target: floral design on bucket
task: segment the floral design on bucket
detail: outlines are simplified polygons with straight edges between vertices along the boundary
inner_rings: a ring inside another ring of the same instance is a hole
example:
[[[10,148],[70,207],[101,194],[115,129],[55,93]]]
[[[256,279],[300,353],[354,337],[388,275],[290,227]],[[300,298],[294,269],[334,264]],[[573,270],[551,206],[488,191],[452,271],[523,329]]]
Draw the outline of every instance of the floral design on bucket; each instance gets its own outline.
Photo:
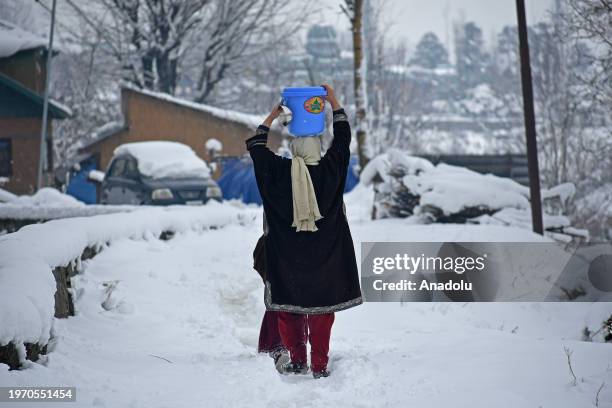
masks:
[[[304,102],[304,109],[308,112],[310,113],[317,114],[322,112],[324,107],[324,101],[321,97],[317,96],[314,96]]]

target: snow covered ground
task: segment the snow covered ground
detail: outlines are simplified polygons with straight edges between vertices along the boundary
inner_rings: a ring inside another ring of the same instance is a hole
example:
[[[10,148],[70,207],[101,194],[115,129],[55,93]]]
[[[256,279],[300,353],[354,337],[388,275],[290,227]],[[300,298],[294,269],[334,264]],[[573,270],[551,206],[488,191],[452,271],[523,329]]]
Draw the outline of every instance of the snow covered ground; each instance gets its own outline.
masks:
[[[9,372],[6,366],[0,365],[1,386],[77,386],[77,402],[64,405],[74,407],[392,407],[535,407],[574,408],[593,407],[599,386],[606,382],[599,395],[599,407],[612,406],[612,345],[579,341],[585,325],[595,330],[612,311],[611,304],[563,303],[481,304],[424,304],[368,303],[338,314],[333,331],[330,358],[331,377],[316,381],[309,376],[279,377],[269,357],[255,353],[259,327],[263,311],[263,287],[258,275],[252,270],[252,249],[261,231],[261,217],[204,232],[185,229],[169,241],[159,241],[152,235],[131,239],[116,239],[96,257],[84,263],[84,271],[74,279],[77,316],[55,321],[55,340],[41,364],[31,363],[23,370]],[[396,220],[366,221],[367,191],[359,190],[346,201],[357,251],[359,241],[466,241],[470,240],[533,241],[541,239],[525,230],[498,226],[464,225],[414,225]],[[571,362],[578,381],[573,386],[563,347],[572,349]]]

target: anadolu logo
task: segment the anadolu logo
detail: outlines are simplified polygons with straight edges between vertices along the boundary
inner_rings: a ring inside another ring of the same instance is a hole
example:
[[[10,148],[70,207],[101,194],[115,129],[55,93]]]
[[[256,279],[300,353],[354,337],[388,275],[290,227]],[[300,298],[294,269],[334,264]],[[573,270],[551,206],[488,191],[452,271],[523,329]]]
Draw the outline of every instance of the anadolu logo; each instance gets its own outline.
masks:
[[[305,101],[304,106],[305,110],[310,113],[317,114],[322,112],[324,107],[324,101],[321,97],[317,96],[315,96]]]

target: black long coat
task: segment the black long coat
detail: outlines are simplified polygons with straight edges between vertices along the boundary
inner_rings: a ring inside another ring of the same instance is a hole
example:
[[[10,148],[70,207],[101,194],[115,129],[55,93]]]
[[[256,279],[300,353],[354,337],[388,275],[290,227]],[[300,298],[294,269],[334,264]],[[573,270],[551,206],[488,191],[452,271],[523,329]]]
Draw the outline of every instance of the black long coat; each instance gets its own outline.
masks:
[[[263,126],[259,127],[256,135],[246,141],[247,148],[253,160],[257,184],[262,197],[267,229],[263,244],[265,271],[265,303],[268,310],[283,311],[306,314],[329,313],[353,307],[362,302],[358,273],[353,243],[346,217],[343,196],[350,154],[349,149],[351,133],[346,115],[343,110],[334,111],[334,140],[318,165],[308,167],[315,191],[319,208],[323,218],[316,222],[318,232],[298,232],[291,226],[293,218],[291,175],[291,160],[276,155],[266,147],[269,128]]]

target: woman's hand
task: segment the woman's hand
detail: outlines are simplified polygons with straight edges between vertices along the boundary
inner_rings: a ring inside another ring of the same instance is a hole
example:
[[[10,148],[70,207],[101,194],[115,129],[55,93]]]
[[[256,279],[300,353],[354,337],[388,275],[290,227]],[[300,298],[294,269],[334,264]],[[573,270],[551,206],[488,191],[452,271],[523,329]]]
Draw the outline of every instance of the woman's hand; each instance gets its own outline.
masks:
[[[271,127],[273,121],[283,112],[281,107],[280,104],[276,104],[273,108],[269,115],[266,118],[263,123],[263,125],[267,127]]]
[[[341,107],[339,103],[336,98],[335,92],[331,85],[327,83],[320,85],[327,90],[327,95],[325,98],[331,105],[333,111],[340,109]]]

